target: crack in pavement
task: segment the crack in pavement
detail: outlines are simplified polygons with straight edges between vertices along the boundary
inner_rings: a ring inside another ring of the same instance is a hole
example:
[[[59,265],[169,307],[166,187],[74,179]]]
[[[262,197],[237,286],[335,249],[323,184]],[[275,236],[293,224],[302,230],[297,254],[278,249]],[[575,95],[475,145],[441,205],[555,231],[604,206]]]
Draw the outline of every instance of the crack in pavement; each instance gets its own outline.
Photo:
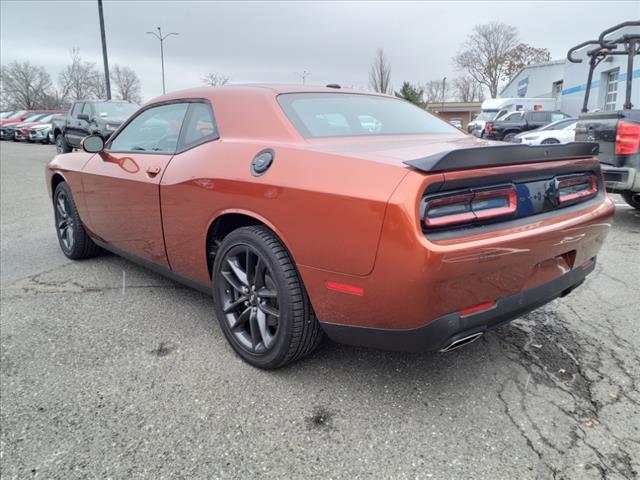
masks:
[[[119,290],[123,290],[123,285],[105,286],[85,286],[73,280],[44,280],[39,278],[51,272],[42,272],[27,277],[14,283],[3,290],[8,291],[15,290],[33,294],[48,294],[71,293],[89,293]],[[125,285],[124,290],[131,289],[145,289],[150,288],[159,289],[182,290],[188,288],[177,284],[168,285],[154,284],[146,285]],[[22,296],[13,294],[12,298],[18,298]]]
[[[600,340],[583,334],[579,336],[567,326],[567,318],[551,308],[544,308],[528,315],[524,319],[496,332],[486,343],[494,339],[503,347],[498,350],[521,369],[501,374],[496,371],[496,379],[501,385],[498,396],[506,416],[538,458],[548,475],[561,478],[584,478],[575,469],[581,464],[583,469],[597,471],[600,479],[611,478],[638,479],[630,451],[637,451],[638,440],[618,436],[614,423],[615,417],[609,415],[606,409],[622,402],[638,407],[637,392],[637,380],[628,363],[640,360],[629,343],[621,345],[631,347],[624,357]],[[601,390],[610,390],[615,385],[616,394],[609,393],[608,401],[602,399]],[[569,312],[582,319],[572,307]],[[551,412],[540,416],[540,411]]]

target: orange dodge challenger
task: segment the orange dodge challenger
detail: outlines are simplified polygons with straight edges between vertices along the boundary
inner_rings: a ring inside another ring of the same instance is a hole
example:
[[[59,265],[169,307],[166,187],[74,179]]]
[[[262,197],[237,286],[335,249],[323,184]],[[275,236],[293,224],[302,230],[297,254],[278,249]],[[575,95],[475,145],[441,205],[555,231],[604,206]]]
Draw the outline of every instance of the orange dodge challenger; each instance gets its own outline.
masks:
[[[604,190],[595,144],[581,143],[536,146],[496,144],[471,137],[415,106],[394,97],[344,90],[336,86],[309,88],[252,85],[197,89],[173,93],[150,101],[123,124],[105,144],[100,137],[85,137],[82,151],[55,156],[46,169],[60,247],[69,259],[87,258],[105,248],[212,295],[214,312],[229,343],[242,358],[259,368],[277,368],[310,353],[325,335],[342,343],[408,351],[449,350],[479,338],[484,332],[570,292],[594,269],[597,254],[610,228],[614,207]]]

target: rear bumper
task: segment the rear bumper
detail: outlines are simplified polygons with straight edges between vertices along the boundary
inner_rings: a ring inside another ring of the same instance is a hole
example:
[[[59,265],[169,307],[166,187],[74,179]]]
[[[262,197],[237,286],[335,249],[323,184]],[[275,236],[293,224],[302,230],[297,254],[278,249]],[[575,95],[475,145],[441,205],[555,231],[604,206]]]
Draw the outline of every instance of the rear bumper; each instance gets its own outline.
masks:
[[[327,335],[335,342],[381,349],[416,352],[441,350],[456,341],[474,334],[480,334],[523,315],[545,304],[558,297],[565,296],[582,283],[587,275],[595,269],[595,260],[585,268],[578,266],[561,276],[533,288],[499,299],[493,308],[462,317],[457,313],[451,313],[438,318],[418,328],[406,329],[387,329],[325,323],[322,326]]]
[[[615,193],[627,191],[640,192],[640,174],[637,169],[630,167],[616,167],[606,164],[601,164],[601,168],[603,173],[605,184],[607,191]]]

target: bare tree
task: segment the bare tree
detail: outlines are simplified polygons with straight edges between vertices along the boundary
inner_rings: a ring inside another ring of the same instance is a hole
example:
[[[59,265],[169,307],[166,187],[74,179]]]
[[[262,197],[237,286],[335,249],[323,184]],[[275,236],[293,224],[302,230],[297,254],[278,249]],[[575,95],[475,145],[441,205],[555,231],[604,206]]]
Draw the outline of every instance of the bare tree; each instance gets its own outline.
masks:
[[[424,87],[424,99],[426,103],[434,103],[441,102],[447,98],[447,94],[446,90],[447,88],[446,83],[441,80],[431,80],[426,83]],[[443,86],[445,90],[443,93]]]
[[[467,73],[477,82],[487,87],[492,98],[497,97],[499,85],[507,70],[507,60],[509,53],[518,43],[518,32],[516,28],[500,22],[492,22],[482,25],[476,25],[464,43],[462,49],[454,58],[454,63],[458,69]]]
[[[202,77],[202,81],[205,85],[210,86],[221,86],[227,84],[230,80],[230,78],[226,76],[216,72],[211,72]]]
[[[135,71],[127,66],[120,66],[116,64],[111,69],[111,80],[116,90],[118,99],[132,102],[140,104],[142,102],[141,91],[141,83]]]
[[[53,93],[51,78],[43,67],[33,65],[29,61],[21,62],[15,61],[1,68],[0,75],[0,91],[2,95],[2,104],[8,108],[23,109],[31,109],[44,108],[48,105],[49,99]]]
[[[380,48],[376,53],[372,64],[369,71],[369,87],[376,92],[388,94],[391,93],[390,77],[391,73],[391,67],[382,48]]]
[[[457,98],[462,102],[480,102],[484,100],[484,91],[482,85],[470,76],[468,75],[467,75],[454,79],[454,86]]]
[[[71,49],[71,64],[67,65],[64,70],[60,73],[59,78],[60,92],[62,97],[71,101],[80,99],[103,98],[106,96],[106,90],[100,73],[97,69],[94,63],[83,61],[78,48]]]
[[[524,43],[520,43],[515,47],[511,49],[507,56],[506,61],[507,65],[505,71],[505,80],[510,81],[523,68],[528,65],[550,61],[551,55],[548,49],[544,48],[536,48]]]

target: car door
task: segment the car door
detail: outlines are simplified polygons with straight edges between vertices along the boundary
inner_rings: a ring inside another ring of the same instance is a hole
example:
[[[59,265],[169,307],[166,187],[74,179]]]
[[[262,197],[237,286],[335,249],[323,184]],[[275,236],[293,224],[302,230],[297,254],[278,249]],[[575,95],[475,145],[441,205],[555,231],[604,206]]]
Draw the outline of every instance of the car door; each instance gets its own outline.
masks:
[[[165,251],[162,228],[160,205],[159,186],[163,173],[176,152],[180,131],[188,106],[186,102],[172,102],[148,106],[137,113],[115,137],[109,140],[104,151],[93,156],[83,168],[83,184],[91,228],[94,234],[117,249],[165,267],[169,267]]]
[[[548,124],[551,122],[551,118],[550,113],[546,112],[531,112],[528,124],[530,128],[528,129],[534,129],[539,128]]]
[[[82,111],[85,102],[76,102],[73,106],[70,112],[66,121],[66,126],[64,130],[65,138],[68,143],[73,146],[79,146],[79,138],[80,134],[78,128],[78,116]]]
[[[94,116],[93,106],[92,106],[91,102],[85,102],[78,118],[77,127],[78,141],[78,145],[83,138],[91,134],[91,122]]]

